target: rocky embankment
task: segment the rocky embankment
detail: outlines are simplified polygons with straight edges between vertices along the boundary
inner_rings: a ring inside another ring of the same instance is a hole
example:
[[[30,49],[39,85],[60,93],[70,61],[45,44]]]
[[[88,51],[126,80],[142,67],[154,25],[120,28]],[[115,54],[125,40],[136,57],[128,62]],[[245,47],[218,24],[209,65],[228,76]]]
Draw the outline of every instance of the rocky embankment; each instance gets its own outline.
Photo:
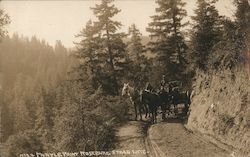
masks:
[[[214,73],[209,75],[201,74],[197,77],[194,89],[194,94],[192,98],[191,111],[190,115],[188,120],[187,127],[192,130],[211,137],[227,145],[236,151],[244,153],[250,155],[250,83],[249,74],[245,71],[241,71],[233,73],[228,71],[223,71],[219,73]]]

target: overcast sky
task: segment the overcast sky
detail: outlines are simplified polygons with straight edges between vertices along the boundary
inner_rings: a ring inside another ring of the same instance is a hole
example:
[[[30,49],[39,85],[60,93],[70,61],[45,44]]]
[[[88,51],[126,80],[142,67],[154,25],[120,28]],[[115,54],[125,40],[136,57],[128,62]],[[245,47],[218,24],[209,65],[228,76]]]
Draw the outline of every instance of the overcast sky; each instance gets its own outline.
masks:
[[[1,3],[1,7],[8,13],[10,17],[12,22],[8,27],[9,34],[11,35],[16,32],[21,35],[29,37],[36,35],[39,39],[44,39],[53,46],[56,40],[61,40],[63,44],[67,47],[74,47],[73,41],[77,41],[79,40],[73,36],[79,33],[89,19],[95,19],[89,7],[94,7],[96,3],[100,3],[100,1],[90,0],[59,0],[51,1],[53,0],[41,1],[37,0],[33,1],[3,0]],[[157,6],[154,0],[115,0],[115,5],[122,11],[114,18],[122,22],[123,26],[122,30],[127,32],[128,27],[132,24],[135,23],[140,30],[144,35],[148,35],[145,29],[150,21],[151,22],[150,16],[155,15],[155,9]],[[230,17],[232,16],[234,11],[234,7],[232,4],[232,0],[220,0],[217,6],[221,14]],[[195,4],[196,0],[183,0],[187,2],[186,8],[188,13],[188,16],[193,15],[193,11],[196,6]]]

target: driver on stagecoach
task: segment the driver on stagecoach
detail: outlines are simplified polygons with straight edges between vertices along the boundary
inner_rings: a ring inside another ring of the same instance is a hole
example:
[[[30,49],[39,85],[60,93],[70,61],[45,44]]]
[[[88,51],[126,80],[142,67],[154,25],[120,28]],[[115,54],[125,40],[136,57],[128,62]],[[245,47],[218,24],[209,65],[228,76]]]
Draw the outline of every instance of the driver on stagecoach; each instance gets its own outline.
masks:
[[[167,82],[166,83],[166,79],[165,75],[162,75],[162,79],[160,83],[160,91],[165,91],[165,87]]]
[[[146,83],[146,87],[145,91],[149,92],[153,92],[153,88],[151,84],[148,82]]]

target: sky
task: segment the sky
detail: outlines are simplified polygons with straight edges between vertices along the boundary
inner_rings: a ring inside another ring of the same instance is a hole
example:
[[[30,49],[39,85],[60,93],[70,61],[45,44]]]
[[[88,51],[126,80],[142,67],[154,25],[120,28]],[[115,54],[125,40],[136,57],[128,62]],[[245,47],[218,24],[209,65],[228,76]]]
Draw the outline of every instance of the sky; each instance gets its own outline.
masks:
[[[96,20],[90,8],[101,2],[98,0],[26,0],[3,0],[1,3],[1,8],[5,10],[9,15],[11,19],[11,24],[7,28],[9,35],[16,33],[30,38],[34,35],[40,39],[46,40],[49,44],[54,45],[56,40],[60,40],[66,47],[70,48],[74,47],[73,41],[78,43],[79,39],[75,37],[81,30],[89,19]],[[150,16],[154,15],[157,5],[154,0],[115,0],[114,5],[122,11],[114,18],[123,24],[122,31],[127,32],[129,26],[135,23],[143,35],[148,35],[146,28],[151,20]],[[216,6],[221,14],[232,18],[235,9],[232,4],[232,0],[220,0]],[[196,6],[196,0],[183,0],[188,3],[185,8],[187,11],[189,17],[193,15],[193,11]],[[189,20],[190,18],[184,19]]]

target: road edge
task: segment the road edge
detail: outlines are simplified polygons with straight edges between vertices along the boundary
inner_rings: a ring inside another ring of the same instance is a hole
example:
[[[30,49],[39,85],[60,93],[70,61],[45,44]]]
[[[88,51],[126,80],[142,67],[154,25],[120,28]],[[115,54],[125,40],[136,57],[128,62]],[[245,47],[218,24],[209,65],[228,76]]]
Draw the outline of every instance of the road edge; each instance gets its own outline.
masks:
[[[189,126],[186,124],[183,125],[185,129],[189,132],[190,132],[194,135],[198,137],[206,142],[209,142],[218,147],[224,150],[230,154],[231,154],[231,157],[248,157],[249,154],[247,153],[245,153],[238,149],[234,147],[233,146],[223,142],[221,140],[217,139],[213,136],[205,133],[203,133],[200,131],[194,128]]]

